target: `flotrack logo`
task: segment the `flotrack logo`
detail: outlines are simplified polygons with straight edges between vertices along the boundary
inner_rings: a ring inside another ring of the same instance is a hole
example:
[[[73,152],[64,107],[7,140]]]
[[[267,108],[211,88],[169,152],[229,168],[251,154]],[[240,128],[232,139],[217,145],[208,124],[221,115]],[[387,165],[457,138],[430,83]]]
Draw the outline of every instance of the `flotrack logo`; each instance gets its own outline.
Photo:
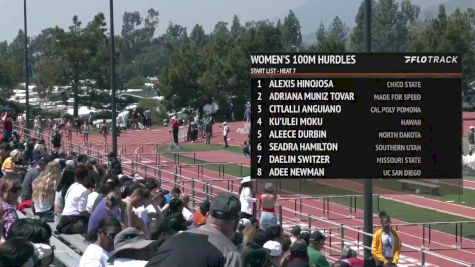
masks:
[[[457,64],[459,56],[404,56],[406,65],[407,64]]]

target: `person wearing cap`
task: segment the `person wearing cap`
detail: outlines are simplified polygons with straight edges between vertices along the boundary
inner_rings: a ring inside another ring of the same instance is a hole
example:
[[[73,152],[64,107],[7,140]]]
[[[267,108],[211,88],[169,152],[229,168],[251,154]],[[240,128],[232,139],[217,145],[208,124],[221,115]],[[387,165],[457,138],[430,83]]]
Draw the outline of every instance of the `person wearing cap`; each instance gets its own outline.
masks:
[[[149,262],[147,266],[174,266],[178,267],[197,266],[214,266],[237,267],[241,267],[241,256],[236,246],[231,242],[231,238],[235,235],[239,220],[239,213],[241,209],[239,200],[231,194],[222,194],[217,196],[212,200],[206,224],[200,227],[180,233],[174,236],[161,245]]]
[[[274,207],[277,200],[277,195],[273,188],[272,183],[266,183],[264,187],[264,193],[259,196],[258,201],[258,210],[260,210],[262,205],[262,212],[260,218],[260,226],[262,230],[266,230],[270,225],[277,225],[277,219],[275,213]]]
[[[146,240],[144,233],[132,227],[130,227],[123,230],[116,235],[114,239],[114,249],[111,254],[108,261],[111,264],[115,267],[123,267],[127,266],[134,267],[142,267],[147,265],[148,261],[157,247],[158,243],[156,240]]]
[[[307,250],[308,255],[310,264],[316,267],[329,267],[329,264],[325,257],[321,251],[323,248],[325,243],[326,237],[319,231],[315,231],[310,234],[309,244]]]
[[[267,241],[262,247],[268,251],[268,266],[273,267],[280,267],[280,257],[283,255],[282,246],[279,242],[270,240],[272,241]]]
[[[469,153],[470,155],[474,152],[475,148],[475,128],[474,126],[470,126],[470,130],[468,134]]]
[[[108,261],[113,252],[115,243],[115,239],[121,231],[121,225],[119,221],[113,217],[104,217],[99,223],[98,227],[94,229],[94,234],[90,236],[92,236],[92,242],[87,248],[84,252],[79,263],[78,267],[88,267],[93,266],[100,267],[104,267],[108,266]]]
[[[291,237],[290,238],[292,243],[296,242],[295,241],[300,239],[301,231],[301,227],[298,225],[294,225],[296,226],[293,226],[290,233],[291,233]]]
[[[223,129],[223,135],[224,143],[224,147],[228,148],[229,147],[228,144],[228,135],[230,131],[230,129],[228,125],[227,126],[227,122],[223,122],[221,127],[221,124],[219,127]]]
[[[245,176],[247,177],[243,177],[239,190],[240,196],[241,209],[242,215],[241,217],[246,218],[250,218],[254,216],[254,204],[256,201],[252,194],[252,188],[251,177],[249,176]]]
[[[401,246],[401,242],[397,231],[391,227],[391,223],[389,215],[388,216],[383,210],[379,215],[382,228],[375,232],[373,236],[372,247],[372,254],[378,266],[385,267],[393,267],[397,265],[399,258]]]

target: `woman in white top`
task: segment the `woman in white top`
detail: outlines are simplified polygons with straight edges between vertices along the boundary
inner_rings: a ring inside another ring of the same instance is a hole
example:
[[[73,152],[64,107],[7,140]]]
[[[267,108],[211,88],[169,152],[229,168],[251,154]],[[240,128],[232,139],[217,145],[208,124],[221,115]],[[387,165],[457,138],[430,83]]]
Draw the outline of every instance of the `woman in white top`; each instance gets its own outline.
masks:
[[[241,207],[242,217],[245,218],[249,218],[253,217],[254,213],[254,202],[256,202],[256,198],[253,198],[252,191],[252,185],[250,176],[245,176],[241,182],[240,189],[239,188]]]
[[[54,161],[47,164],[47,165],[41,174],[33,181],[32,186],[33,191],[32,195],[32,199],[34,207],[35,214],[37,214],[40,218],[44,218],[48,221],[53,221],[53,209],[55,197],[56,182],[60,179],[60,175],[61,168],[59,163]]]
[[[89,141],[88,138],[91,128],[88,121],[84,121],[86,122],[83,125],[81,131],[82,129],[83,140],[86,145]]]
[[[77,181],[70,186],[66,194],[64,207],[59,224],[57,225],[57,229],[60,233],[67,234],[86,234],[87,230],[88,220],[90,215],[86,209],[88,196],[89,192],[88,189],[90,182],[90,178],[88,168],[84,165],[79,165],[76,170],[75,176]]]
[[[104,218],[99,222],[99,226],[94,234],[94,238],[96,241],[88,246],[81,258],[79,263],[79,267],[104,267],[108,266],[109,257],[112,253],[114,249],[114,239],[117,234],[121,231],[121,225],[119,221],[115,218],[109,216]]]

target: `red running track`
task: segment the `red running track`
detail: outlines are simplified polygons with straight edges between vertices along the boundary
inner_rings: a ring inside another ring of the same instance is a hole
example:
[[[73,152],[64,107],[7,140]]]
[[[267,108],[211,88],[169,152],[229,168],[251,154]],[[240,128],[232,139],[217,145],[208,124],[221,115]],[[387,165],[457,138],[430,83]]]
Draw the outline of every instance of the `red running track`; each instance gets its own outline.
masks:
[[[464,247],[470,247],[470,249],[463,249],[451,250],[454,237],[450,235],[434,231],[432,231],[431,240],[431,244],[424,244],[431,249],[444,249],[436,251],[439,254],[467,262],[474,262],[475,256],[475,242],[464,240],[463,243]],[[331,222],[343,223],[349,226],[360,227],[364,224],[360,217],[364,212],[358,209],[352,217],[348,216],[349,208],[334,203],[330,203],[330,212],[328,221],[318,221],[312,220],[311,224],[312,228],[319,229],[327,229],[334,226]],[[168,143],[170,139],[168,129],[164,128],[127,132],[123,133],[118,139],[119,146],[125,144],[164,144]],[[299,217],[295,215],[294,209],[295,205],[295,201],[283,199],[279,202],[283,207],[284,226],[289,227],[295,223],[308,224],[306,216]],[[404,229],[399,229],[403,243],[414,246],[418,246],[422,245],[422,227],[404,227]],[[302,199],[302,212],[322,217],[323,215],[323,201],[314,199]],[[410,263],[415,259],[420,260],[420,252],[404,252],[401,264],[398,266],[418,266]],[[334,249],[332,253],[335,257],[340,246],[338,238],[339,230],[333,228],[332,235],[337,235],[332,238],[332,244],[327,243],[327,250]],[[426,256],[427,261],[436,266],[458,266],[442,259],[431,256]],[[228,188],[228,182],[220,181],[211,182],[216,190],[212,193],[218,193],[232,190]],[[237,145],[247,138],[243,134],[233,133],[229,142],[232,145]],[[208,180],[213,177],[218,177],[217,173],[205,169],[200,180]],[[173,181],[173,170],[169,172],[162,170],[162,181]],[[346,230],[345,237],[351,239],[358,240],[358,233]],[[214,130],[215,136],[211,142],[223,142],[218,128]],[[102,137],[95,135],[90,137],[90,142],[94,144],[102,143]],[[182,170],[182,173],[185,177],[189,171],[190,177],[196,177],[196,170]],[[233,192],[238,189],[239,181],[232,182]],[[149,145],[143,153],[153,153],[153,147]],[[190,193],[190,185],[185,183],[185,192]],[[79,136],[73,138],[74,143],[80,143]],[[153,170],[150,169],[146,172],[149,176],[154,174]],[[203,194],[195,190],[197,197],[203,197]],[[164,183],[164,187],[170,188],[171,184]],[[222,155],[218,155],[220,156],[217,161],[223,161]],[[393,223],[400,223],[397,220]],[[128,160],[124,158],[124,163]],[[230,124],[233,130],[233,124]]]

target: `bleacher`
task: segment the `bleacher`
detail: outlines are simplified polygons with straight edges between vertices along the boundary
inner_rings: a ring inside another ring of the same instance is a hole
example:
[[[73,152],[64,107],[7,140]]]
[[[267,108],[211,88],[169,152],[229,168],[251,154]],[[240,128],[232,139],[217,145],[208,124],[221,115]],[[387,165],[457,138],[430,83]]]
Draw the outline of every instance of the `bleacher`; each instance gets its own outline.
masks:
[[[55,247],[55,251],[54,254],[55,258],[52,266],[59,267],[75,267],[79,263],[81,256],[85,250],[87,246],[77,247],[69,243],[65,242],[64,237],[67,237],[67,239],[72,241],[72,243],[79,244],[80,242],[84,242],[84,238],[79,235],[73,235],[70,237],[63,235],[54,234],[56,227],[54,223],[49,223],[52,230],[53,234],[50,240],[51,245]],[[31,209],[25,209],[25,214],[17,211],[18,217],[21,218],[38,218],[33,213]]]

